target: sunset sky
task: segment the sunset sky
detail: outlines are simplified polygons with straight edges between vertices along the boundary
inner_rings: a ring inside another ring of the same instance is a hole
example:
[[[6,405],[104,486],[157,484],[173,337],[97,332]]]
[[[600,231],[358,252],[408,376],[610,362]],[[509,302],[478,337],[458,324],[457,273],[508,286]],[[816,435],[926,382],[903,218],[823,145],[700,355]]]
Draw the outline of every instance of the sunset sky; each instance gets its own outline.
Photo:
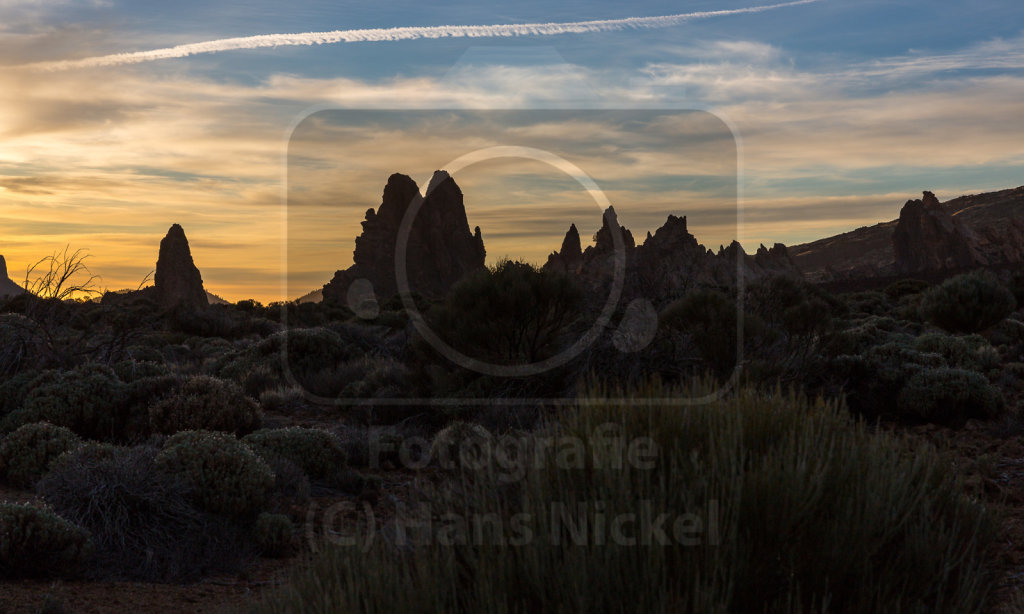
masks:
[[[173,222],[183,224],[207,289],[230,300],[294,298],[314,289],[350,263],[354,237],[366,208],[378,206],[385,181],[392,172],[407,173],[422,184],[433,170],[475,149],[503,145],[543,148],[571,162],[597,181],[638,239],[661,224],[668,212],[687,215],[696,238],[713,249],[737,236],[750,251],[760,243],[798,243],[896,217],[903,202],[929,188],[941,199],[1024,185],[1024,4],[1005,1],[816,1],[752,10],[772,2],[466,2],[236,1],[0,0],[0,251],[17,281],[29,263],[66,245],[89,250],[91,267],[109,290],[136,286],[154,267],[159,240]],[[490,260],[507,255],[541,263],[573,221],[586,239],[600,223],[599,210],[575,181],[556,168],[532,160],[482,162],[455,176],[465,193],[470,225],[481,225]],[[448,124],[417,109],[512,109],[528,111],[512,116],[453,113]],[[573,109],[646,109],[639,124],[618,113],[573,114]],[[373,122],[360,109],[401,109]],[[218,42],[225,39],[289,33],[297,36]],[[683,18],[626,22],[615,20],[679,15]],[[183,50],[137,53],[214,41]],[[578,24],[516,29],[516,24]]]

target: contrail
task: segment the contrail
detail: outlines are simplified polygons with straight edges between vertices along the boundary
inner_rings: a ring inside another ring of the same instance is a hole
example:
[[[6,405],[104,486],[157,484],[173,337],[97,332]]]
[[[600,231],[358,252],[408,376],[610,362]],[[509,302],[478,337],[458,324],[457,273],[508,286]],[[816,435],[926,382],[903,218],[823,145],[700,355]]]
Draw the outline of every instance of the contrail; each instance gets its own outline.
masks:
[[[22,65],[17,68],[54,71],[84,68],[115,66],[225,51],[283,46],[300,46],[349,42],[378,42],[438,38],[485,38],[531,36],[546,36],[575,33],[589,33],[631,29],[643,29],[668,27],[692,20],[731,15],[762,12],[785,7],[814,3],[819,0],[797,0],[782,3],[735,9],[695,12],[675,15],[572,22],[495,25],[453,25],[345,30],[283,34],[270,34],[221,39],[152,50],[114,54],[71,60],[48,61]]]

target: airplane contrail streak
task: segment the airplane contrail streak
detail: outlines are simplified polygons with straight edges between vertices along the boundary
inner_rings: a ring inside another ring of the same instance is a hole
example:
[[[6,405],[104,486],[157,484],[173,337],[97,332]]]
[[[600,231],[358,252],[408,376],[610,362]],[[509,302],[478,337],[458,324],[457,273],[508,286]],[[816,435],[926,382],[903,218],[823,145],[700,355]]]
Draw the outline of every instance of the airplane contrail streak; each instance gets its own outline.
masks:
[[[493,25],[452,25],[343,30],[320,32],[269,34],[230,38],[185,44],[159,49],[121,53],[77,59],[39,62],[17,66],[17,68],[52,71],[125,65],[215,52],[285,46],[301,46],[338,43],[377,42],[438,38],[489,38],[531,36],[547,36],[563,34],[601,32],[628,29],[644,29],[669,27],[693,20],[740,14],[758,13],[786,7],[813,3],[819,0],[796,0],[788,2],[735,9],[695,12],[674,15],[571,22]]]

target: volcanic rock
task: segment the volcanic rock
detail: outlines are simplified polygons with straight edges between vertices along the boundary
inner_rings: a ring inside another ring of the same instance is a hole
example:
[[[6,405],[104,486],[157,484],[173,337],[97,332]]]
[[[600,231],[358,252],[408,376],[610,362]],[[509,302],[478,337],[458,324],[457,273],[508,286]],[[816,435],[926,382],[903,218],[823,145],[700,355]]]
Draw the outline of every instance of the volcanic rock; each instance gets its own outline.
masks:
[[[908,200],[900,212],[899,221],[892,236],[896,272],[902,275],[926,273],[944,270],[966,269],[989,263],[978,249],[977,240],[966,226],[942,207],[932,192],[924,191],[922,200]]]
[[[630,300],[641,297],[658,302],[680,295],[698,286],[730,287],[737,284],[738,269],[748,281],[771,275],[800,275],[784,246],[778,243],[770,249],[762,246],[754,256],[748,256],[736,241],[715,254],[699,243],[687,229],[686,216],[669,215],[665,223],[653,233],[648,232],[642,245],[635,245],[632,232],[619,225],[614,209],[609,208],[604,215],[602,228],[594,235],[594,244],[585,249],[576,266],[566,266],[576,262],[572,236],[578,236],[573,225],[567,234],[562,249],[550,256],[544,270],[572,273],[588,288],[602,292],[607,291],[614,277],[616,252],[613,231],[621,232],[625,268],[622,293],[623,299]]]
[[[20,294],[24,292],[23,288],[8,277],[8,273],[6,263],[4,257],[0,254],[0,299],[6,298]]]
[[[199,269],[194,264],[187,239],[181,225],[173,224],[166,235],[161,241],[154,279],[155,287],[155,297],[159,306],[172,309],[181,308],[195,310],[208,307],[209,303]]]
[[[390,176],[384,189],[381,205],[377,210],[368,209],[362,224],[362,233],[356,239],[352,267],[337,271],[332,279],[323,289],[324,300],[344,303],[347,299],[349,287],[358,280],[367,280],[378,298],[390,297],[399,291],[396,264],[397,243],[402,224],[410,207],[419,207],[409,226],[404,265],[410,291],[429,296],[440,296],[466,274],[484,267],[485,251],[479,226],[471,233],[468,224],[462,193],[452,177],[446,171],[436,171],[427,187],[426,196],[421,196],[416,183],[408,176],[396,173]]]

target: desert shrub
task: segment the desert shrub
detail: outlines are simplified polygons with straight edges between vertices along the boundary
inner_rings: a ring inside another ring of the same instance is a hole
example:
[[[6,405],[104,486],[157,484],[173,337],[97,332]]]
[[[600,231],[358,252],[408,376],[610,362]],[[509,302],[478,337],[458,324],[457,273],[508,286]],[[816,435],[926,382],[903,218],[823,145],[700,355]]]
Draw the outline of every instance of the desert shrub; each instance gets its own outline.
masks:
[[[977,271],[948,279],[940,285],[927,291],[922,301],[921,312],[929,321],[949,332],[973,333],[985,330],[997,324],[1014,310],[1016,303],[1012,293],[1002,285],[995,275],[987,271]]]
[[[124,437],[124,426],[129,420],[125,386],[108,367],[88,364],[70,371],[58,373],[36,387],[26,395],[21,408],[8,414],[0,424],[0,432],[10,432],[25,424],[44,421],[69,428],[82,437],[100,440],[118,440]]]
[[[678,331],[687,335],[699,354],[711,369],[722,376],[729,373],[737,366],[739,318],[736,301],[718,290],[695,290],[667,306],[659,316],[659,326],[665,331]],[[743,318],[744,340],[760,332],[761,321],[753,316]]]
[[[899,397],[899,408],[904,415],[935,423],[958,425],[971,418],[988,419],[998,417],[1005,407],[1005,402],[998,390],[993,387],[985,377],[974,371],[951,368],[922,369],[909,378]]]
[[[140,379],[152,377],[157,377],[170,374],[169,368],[161,362],[134,360],[125,360],[114,364],[113,369],[117,377],[123,382],[130,383]]]
[[[152,345],[137,344],[127,347],[124,352],[126,356],[126,360],[138,362],[144,362],[163,363],[164,357],[160,350]]]
[[[344,468],[346,463],[346,456],[340,439],[332,433],[324,429],[296,427],[260,430],[246,436],[241,440],[261,457],[267,460],[276,457],[284,458],[298,465],[312,478],[326,478]]]
[[[292,329],[276,333],[249,347],[226,355],[214,363],[212,369],[218,376],[242,383],[249,372],[262,367],[270,368],[273,378],[262,377],[264,389],[278,386],[286,383],[299,385],[320,396],[334,396],[337,392],[319,390],[307,385],[310,376],[355,357],[361,353],[359,347],[347,342],[339,332],[327,328],[320,327],[304,329]]]
[[[0,502],[0,578],[73,575],[78,572],[91,550],[88,532],[47,510],[28,505]]]
[[[987,331],[986,336],[993,346],[1000,347],[1003,352],[1015,356],[1024,354],[1024,322],[1015,317],[1011,317],[1004,320]]]
[[[291,550],[294,528],[288,516],[281,514],[275,514],[264,512],[258,516],[253,527],[254,540],[261,553],[265,556],[276,558],[287,556]]]
[[[997,565],[991,549],[996,539],[996,523],[983,506],[965,495],[941,458],[927,447],[908,455],[905,442],[854,422],[837,406],[776,392],[741,390],[732,398],[678,411],[674,405],[642,400],[676,397],[680,391],[653,388],[628,394],[643,408],[593,400],[560,418],[560,431],[539,433],[537,442],[578,442],[579,455],[569,461],[560,446],[539,446],[545,452],[514,481],[499,470],[478,470],[430,494],[426,515],[443,523],[420,535],[393,529],[366,549],[326,546],[308,567],[296,571],[292,583],[265,597],[255,613],[351,611],[452,612],[828,612],[982,613],[990,608]],[[665,513],[664,536],[643,530],[641,517]],[[641,441],[644,449],[631,462],[622,449]]]
[[[977,370],[983,366],[983,358],[982,354],[986,349],[991,347],[986,339],[979,335],[956,336],[939,333],[927,333],[918,337],[914,342],[913,347],[919,351],[942,355],[948,367],[953,367]]]
[[[274,485],[269,497],[271,502],[278,505],[303,504],[308,502],[312,491],[308,474],[296,463],[279,456],[272,456],[264,459],[274,474],[275,478]]]
[[[36,346],[34,337],[37,329],[36,324],[30,319],[18,314],[0,314],[0,376],[11,375],[35,362]]]
[[[167,439],[164,449],[156,456],[155,463],[158,468],[172,475],[178,475],[192,488],[194,501],[202,510],[232,518],[242,518],[254,515],[261,510],[274,483],[274,474],[266,463],[247,446],[228,433],[208,431],[182,431]]]
[[[455,469],[476,463],[488,457],[494,441],[492,434],[486,429],[478,424],[462,421],[456,421],[443,429],[436,434],[431,442],[429,457],[431,461],[446,469]]]
[[[290,414],[308,407],[305,397],[301,388],[279,388],[271,390],[266,390],[259,395],[259,402],[264,411],[268,412]]]
[[[154,460],[159,450],[145,446],[130,448],[89,443],[60,457],[49,474],[39,482],[37,489],[45,501],[59,514],[90,530],[96,554],[91,560],[93,576],[154,581],[191,581],[210,571],[226,571],[235,569],[247,554],[240,530],[225,520],[200,511],[192,504],[193,492],[182,476],[158,470]]]
[[[244,393],[236,383],[208,376],[193,376],[183,382],[175,393],[152,404],[149,409],[149,424],[152,432],[170,434],[186,430],[204,430],[232,432],[240,434],[248,433],[259,427],[261,418],[259,405]]]
[[[409,396],[410,380],[410,370],[402,363],[392,358],[364,356],[347,362],[341,365],[330,375],[336,379],[340,391],[337,396],[341,399],[384,398],[403,398]]]
[[[890,298],[894,300],[898,300],[904,297],[920,294],[929,288],[930,284],[922,280],[912,279],[901,279],[891,284],[884,289],[884,293]]]
[[[6,379],[0,386],[0,418],[21,407],[27,395],[38,386],[57,377],[59,372],[54,370],[46,371],[22,371]]]
[[[886,316],[892,312],[892,306],[889,295],[876,291],[864,291],[847,294],[843,298],[852,314],[863,314],[875,316]]]
[[[38,479],[44,475],[57,457],[82,443],[80,438],[67,428],[55,426],[45,422],[24,425],[0,440],[0,475],[13,486],[24,488],[31,487]]]
[[[516,365],[537,362],[558,354],[570,342],[575,340],[573,333],[581,314],[583,295],[575,282],[564,276],[538,270],[528,263],[508,260],[503,260],[492,267],[467,275],[452,288],[443,302],[428,311],[426,318],[432,330],[449,345],[470,358],[503,365]]]

